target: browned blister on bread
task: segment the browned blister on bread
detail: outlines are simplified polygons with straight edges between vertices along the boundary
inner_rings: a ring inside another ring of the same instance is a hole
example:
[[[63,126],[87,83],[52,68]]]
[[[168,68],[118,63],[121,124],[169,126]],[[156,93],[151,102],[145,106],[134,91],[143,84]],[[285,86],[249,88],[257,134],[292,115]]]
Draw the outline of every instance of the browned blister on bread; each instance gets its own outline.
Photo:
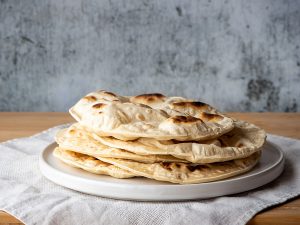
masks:
[[[159,93],[154,93],[152,94],[146,94],[135,96],[130,98],[130,102],[134,103],[138,103],[148,105],[160,103],[163,103],[165,100],[166,98],[167,97]]]

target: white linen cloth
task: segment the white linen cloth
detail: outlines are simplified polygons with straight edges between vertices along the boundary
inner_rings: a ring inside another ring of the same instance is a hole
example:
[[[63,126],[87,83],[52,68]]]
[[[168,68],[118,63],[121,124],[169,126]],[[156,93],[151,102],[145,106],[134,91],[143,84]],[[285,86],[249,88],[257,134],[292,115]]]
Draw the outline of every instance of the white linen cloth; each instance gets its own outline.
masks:
[[[135,225],[160,224],[180,225],[187,224],[215,224],[222,225],[229,224],[236,225],[245,224],[256,214],[266,208],[286,201],[299,195],[300,191],[300,140],[292,139],[268,134],[268,140],[280,146],[284,150],[286,159],[285,169],[281,177],[266,186],[244,193],[205,200],[178,202],[136,202],[110,199],[83,194],[57,185],[43,177],[38,166],[38,158],[41,151],[49,144],[53,142],[56,131],[67,125],[60,125],[30,137],[11,140],[0,144],[0,209],[12,214],[26,224],[52,225],[57,224],[71,225],[78,224],[88,225],[101,224],[116,224],[120,225],[127,224]]]

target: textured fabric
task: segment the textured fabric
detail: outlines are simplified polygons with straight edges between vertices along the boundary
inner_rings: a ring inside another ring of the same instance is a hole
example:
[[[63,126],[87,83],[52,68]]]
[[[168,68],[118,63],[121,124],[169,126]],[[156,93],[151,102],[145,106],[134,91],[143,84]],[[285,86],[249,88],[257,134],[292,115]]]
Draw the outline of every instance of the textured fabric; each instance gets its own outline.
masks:
[[[300,144],[300,140],[296,140],[272,135],[268,135],[268,139],[283,148],[286,158],[285,170],[280,178],[265,186],[245,193],[205,200],[178,202],[136,202],[108,199],[79,193],[57,185],[44,178],[39,170],[38,159],[39,154],[46,146],[52,142],[55,132],[63,126],[59,126],[30,137],[12,140],[0,144],[0,209],[14,215],[26,224],[62,224],[66,225],[81,224],[142,224],[215,224],[244,224],[260,211],[270,206],[284,202],[300,194]]]

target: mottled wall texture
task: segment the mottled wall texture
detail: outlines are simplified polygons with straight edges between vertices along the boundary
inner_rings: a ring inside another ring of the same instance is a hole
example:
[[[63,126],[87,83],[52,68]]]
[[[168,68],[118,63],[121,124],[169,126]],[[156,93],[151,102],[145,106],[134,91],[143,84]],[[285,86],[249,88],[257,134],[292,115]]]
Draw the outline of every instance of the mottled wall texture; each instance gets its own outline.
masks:
[[[112,0],[108,1],[64,0],[0,0],[0,111],[65,111],[81,96],[93,90],[104,89],[127,95],[149,92],[160,92],[170,95],[180,95],[205,101],[225,111],[282,111],[291,112],[300,110],[300,1],[284,0],[225,1],[215,0],[202,1],[196,0]]]

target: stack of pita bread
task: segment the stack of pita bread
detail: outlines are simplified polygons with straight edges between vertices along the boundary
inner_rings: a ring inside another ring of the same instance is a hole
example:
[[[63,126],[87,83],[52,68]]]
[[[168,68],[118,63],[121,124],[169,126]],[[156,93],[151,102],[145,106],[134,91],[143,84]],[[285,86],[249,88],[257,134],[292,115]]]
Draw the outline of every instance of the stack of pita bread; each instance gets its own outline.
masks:
[[[89,94],[81,99],[70,109],[70,113],[77,122],[66,129],[60,130],[56,136],[57,147],[53,155],[69,165],[97,174],[103,174],[118,178],[144,177],[161,181],[183,184],[198,183],[214,181],[244,173],[254,167],[259,160],[261,154],[261,150],[266,138],[265,130],[247,122],[230,118],[208,104],[180,97],[167,97],[161,94],[146,94],[128,97],[105,91],[98,91]]]

